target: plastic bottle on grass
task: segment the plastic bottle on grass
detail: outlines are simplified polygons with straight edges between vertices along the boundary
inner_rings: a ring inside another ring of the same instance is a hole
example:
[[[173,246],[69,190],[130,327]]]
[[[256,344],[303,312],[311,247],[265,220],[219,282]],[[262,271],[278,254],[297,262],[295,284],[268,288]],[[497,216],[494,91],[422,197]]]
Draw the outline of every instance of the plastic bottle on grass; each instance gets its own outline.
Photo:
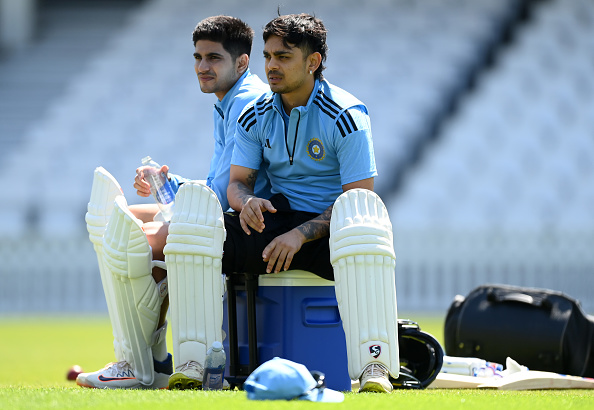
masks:
[[[170,182],[164,173],[161,172],[161,166],[153,160],[150,156],[147,156],[142,159],[142,165],[152,167],[152,169],[148,169],[144,171],[145,178],[151,187],[151,191],[158,205],[164,220],[166,221],[170,221],[173,213],[172,209],[174,204],[175,195],[171,186]]]
[[[215,341],[207,352],[204,369],[203,384],[203,390],[223,390],[223,382],[226,360],[226,355],[221,342]]]

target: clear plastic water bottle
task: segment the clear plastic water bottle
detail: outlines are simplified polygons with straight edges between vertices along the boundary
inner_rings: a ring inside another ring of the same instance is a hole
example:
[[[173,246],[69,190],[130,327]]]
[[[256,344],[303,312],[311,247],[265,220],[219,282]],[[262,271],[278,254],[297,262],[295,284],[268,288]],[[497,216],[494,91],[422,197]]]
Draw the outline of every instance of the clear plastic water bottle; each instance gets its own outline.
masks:
[[[145,170],[144,173],[145,178],[151,187],[151,191],[158,205],[164,220],[166,221],[170,221],[173,213],[172,209],[174,204],[175,195],[168,179],[165,174],[160,171],[161,166],[157,163],[149,156],[142,158],[142,166],[149,166],[153,168],[152,170]]]
[[[203,386],[203,390],[219,390],[223,389],[223,383],[226,359],[226,355],[221,342],[215,341],[207,352],[204,369]]]

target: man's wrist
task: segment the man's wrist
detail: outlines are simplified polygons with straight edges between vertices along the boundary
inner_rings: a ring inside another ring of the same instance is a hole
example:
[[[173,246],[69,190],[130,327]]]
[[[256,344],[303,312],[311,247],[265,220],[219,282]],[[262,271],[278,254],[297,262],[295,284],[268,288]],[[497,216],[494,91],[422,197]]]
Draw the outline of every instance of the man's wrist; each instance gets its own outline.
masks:
[[[303,244],[307,242],[308,240],[302,228],[302,225],[300,225],[292,229],[292,231],[295,231],[301,239],[301,241]]]
[[[243,209],[251,199],[256,198],[256,196],[254,195],[246,195],[242,197],[242,211]]]

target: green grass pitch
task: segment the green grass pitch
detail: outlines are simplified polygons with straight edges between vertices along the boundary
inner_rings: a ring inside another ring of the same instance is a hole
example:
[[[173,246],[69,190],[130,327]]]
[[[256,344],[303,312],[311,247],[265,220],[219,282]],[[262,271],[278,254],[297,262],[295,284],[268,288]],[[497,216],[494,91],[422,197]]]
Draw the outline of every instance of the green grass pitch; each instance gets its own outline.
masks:
[[[415,410],[502,408],[507,410],[540,408],[553,409],[594,409],[594,390],[529,391],[519,392],[464,390],[399,390],[389,395],[347,393],[344,402],[340,404],[326,404],[295,401],[256,402],[247,400],[244,392],[160,391],[113,391],[78,388],[73,381],[66,381],[66,374],[71,365],[78,364],[88,371],[97,370],[113,358],[111,330],[107,317],[0,317],[0,409],[206,409],[210,410],[251,409],[285,409],[327,406],[352,410],[408,409]],[[432,334],[442,342],[443,317],[409,314],[400,316],[418,321],[422,329]]]

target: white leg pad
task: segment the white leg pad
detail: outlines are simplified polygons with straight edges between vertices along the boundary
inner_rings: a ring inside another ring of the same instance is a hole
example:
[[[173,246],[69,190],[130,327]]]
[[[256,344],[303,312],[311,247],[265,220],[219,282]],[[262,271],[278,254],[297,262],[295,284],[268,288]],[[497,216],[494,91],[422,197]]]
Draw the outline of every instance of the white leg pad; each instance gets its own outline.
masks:
[[[353,189],[342,194],[335,202],[332,213],[330,228],[330,245],[331,261],[334,269],[336,296],[346,338],[349,374],[352,379],[358,379],[366,366],[371,363],[381,363],[387,367],[392,377],[397,378],[400,370],[397,330],[397,313],[395,279],[395,255],[393,245],[392,227],[385,206],[379,197],[371,191],[360,189]]]
[[[142,383],[148,385],[153,383],[154,371],[152,350],[163,298],[165,292],[160,291],[152,276],[152,252],[145,234],[142,229],[142,222],[134,217],[128,209],[123,196],[118,196],[115,201],[115,206],[104,235],[103,246],[104,250],[103,259],[106,269],[112,276],[115,305],[122,332],[122,348],[125,360],[134,368],[136,378]]]
[[[176,202],[164,251],[168,272],[170,306],[174,356],[176,366],[180,365],[192,360],[204,365],[207,348],[215,341],[222,342],[222,329],[224,282],[222,274],[222,257],[225,232],[222,208],[214,192],[209,188],[194,181],[182,185],[176,196]]]
[[[107,223],[112,213],[114,205],[114,201],[116,197],[123,194],[121,187],[114,177],[102,167],[95,168],[88,210],[85,219],[90,239],[96,252],[99,266],[100,275],[106,300],[114,338],[114,351],[117,361],[124,360],[121,344],[122,334],[121,327],[116,311],[112,280],[111,274],[108,273],[104,267],[103,260],[103,237]]]

